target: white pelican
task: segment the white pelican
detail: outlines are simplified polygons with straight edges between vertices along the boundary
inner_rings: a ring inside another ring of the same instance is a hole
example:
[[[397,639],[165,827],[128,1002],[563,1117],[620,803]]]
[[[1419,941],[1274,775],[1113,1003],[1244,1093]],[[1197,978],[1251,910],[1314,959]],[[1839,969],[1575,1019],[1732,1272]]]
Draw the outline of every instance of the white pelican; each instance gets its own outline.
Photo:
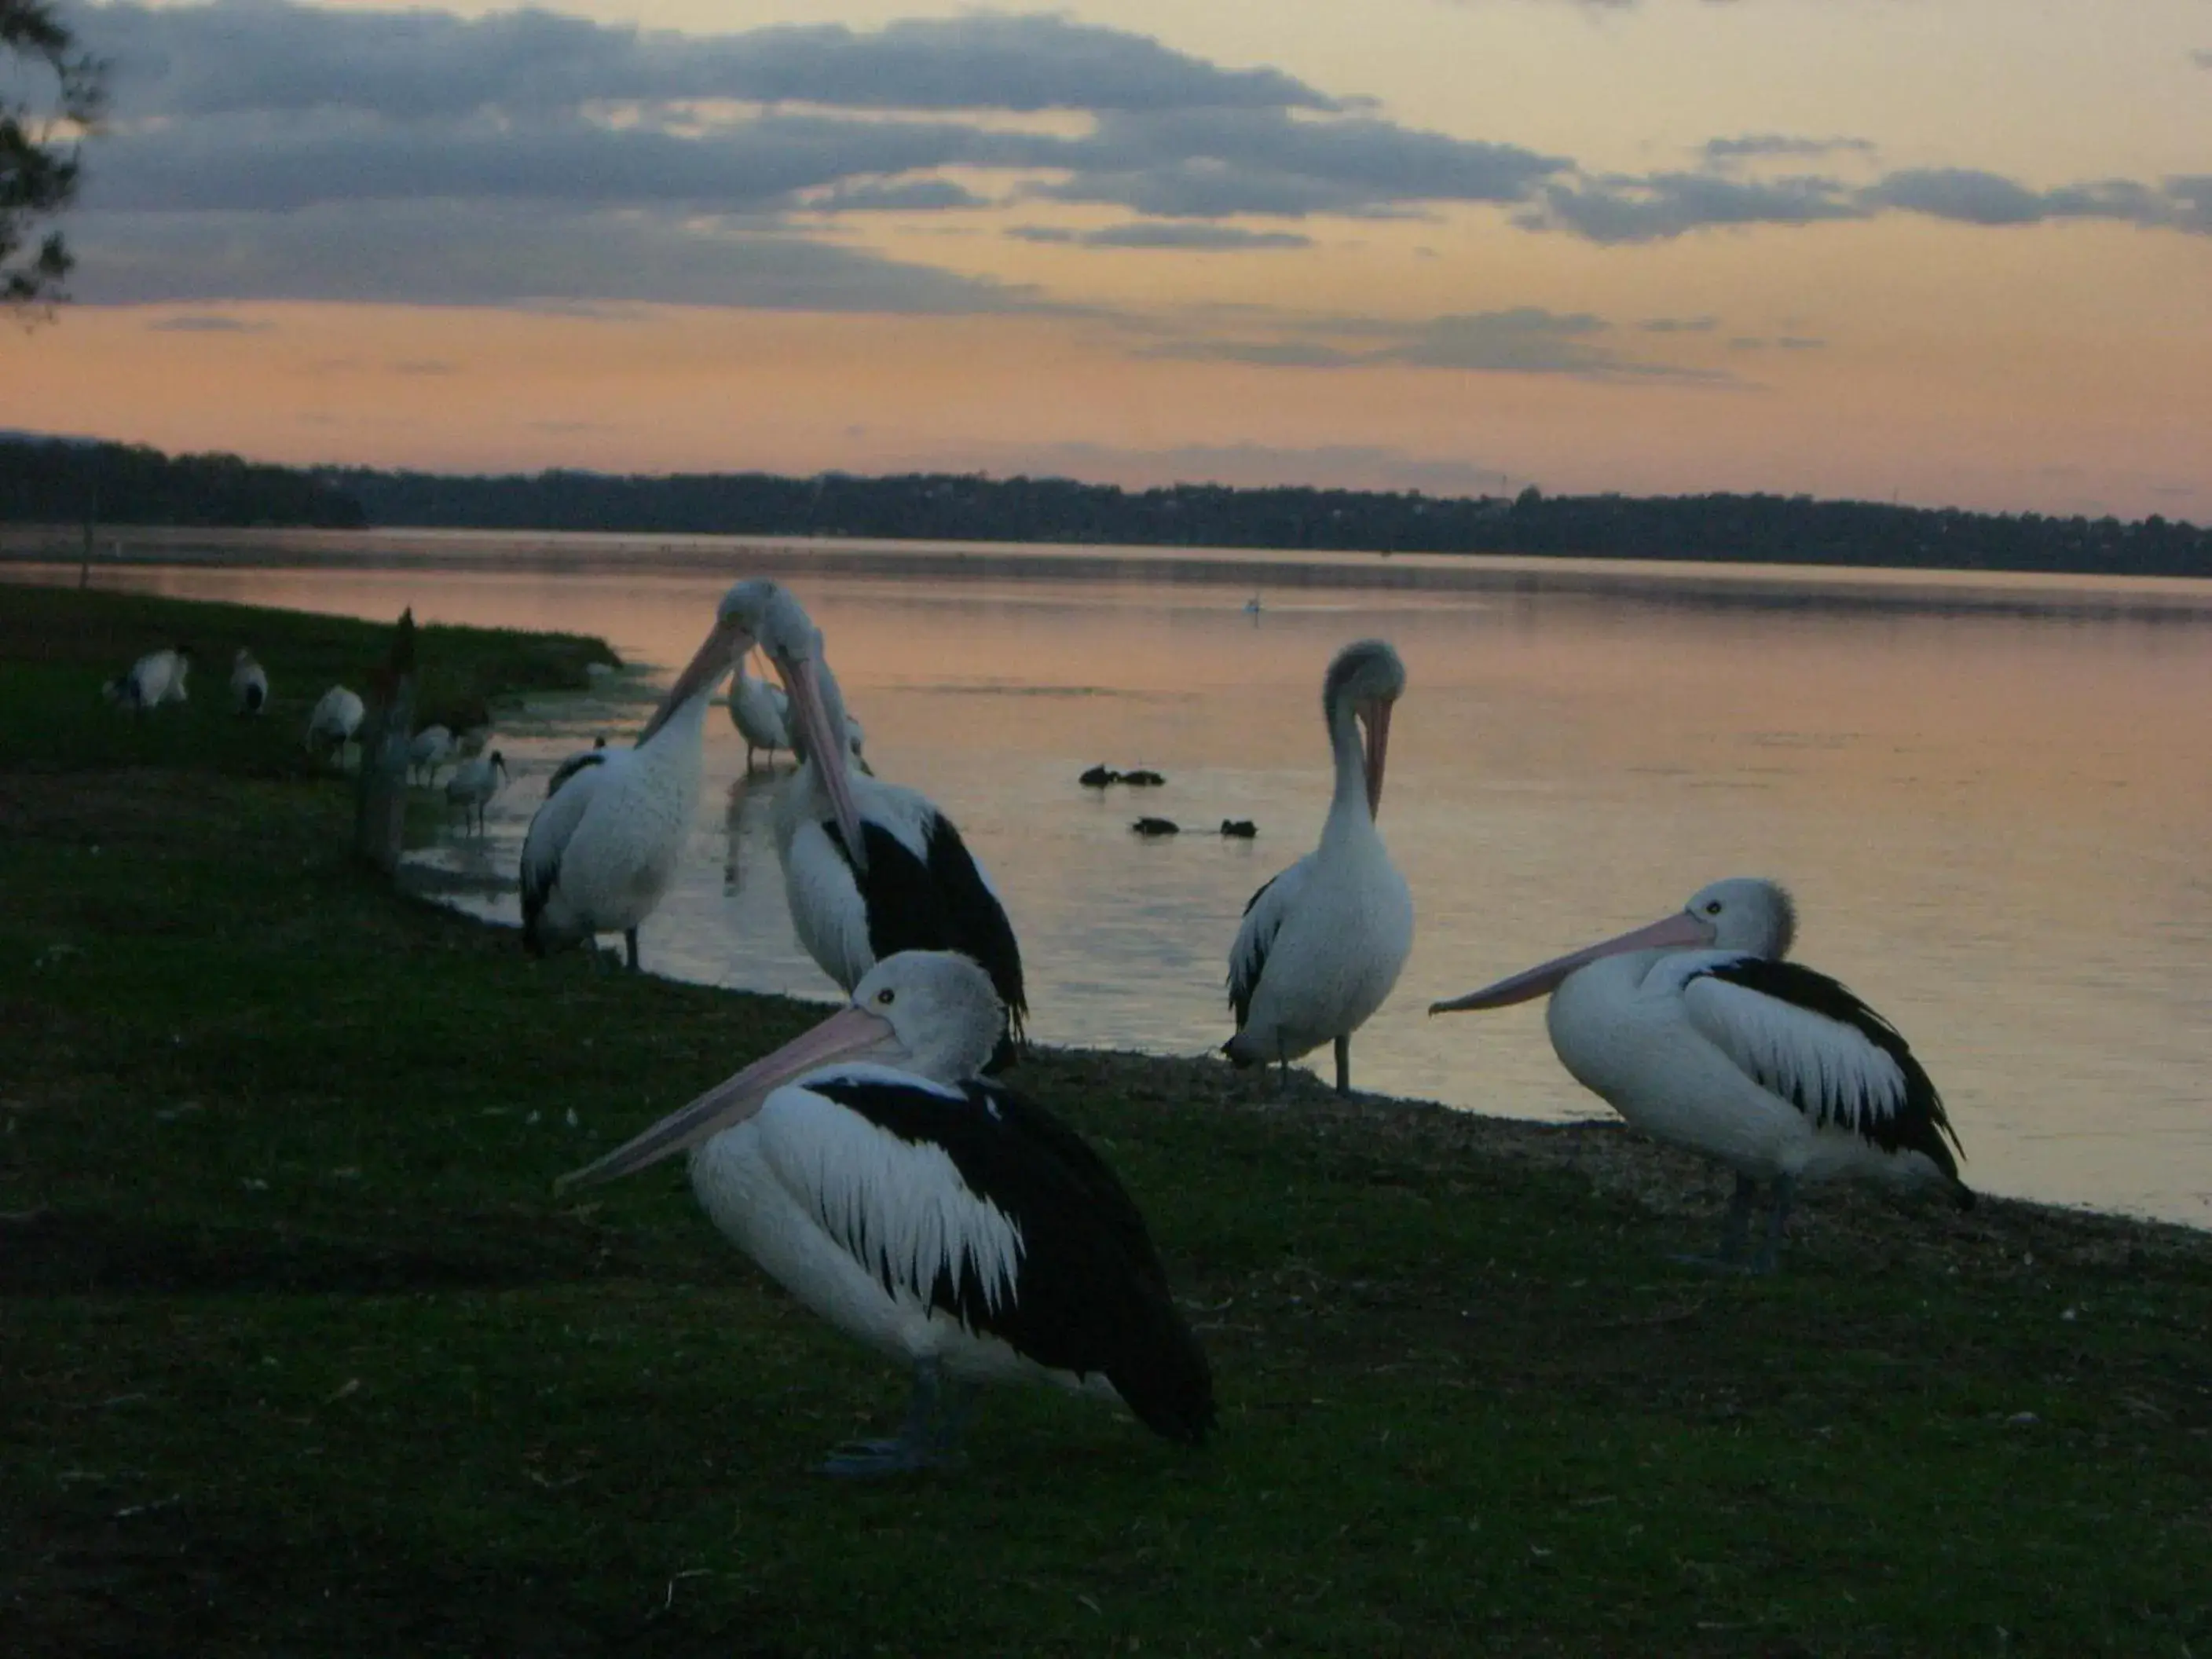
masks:
[[[526,836],[520,870],[526,944],[535,954],[610,932],[623,935],[629,968],[638,968],[637,927],[659,902],[675,873],[696,814],[701,779],[704,719],[713,691],[751,644],[756,583],[738,583],[720,601],[714,624],[629,750],[596,749],[566,760]]]
[[[480,835],[485,827],[485,809],[506,779],[507,770],[501,752],[495,748],[486,754],[473,757],[459,766],[447,781],[446,793],[449,809],[459,808],[463,814],[465,824],[471,823]]]
[[[1896,1029],[1835,980],[1785,959],[1795,934],[1795,909],[1786,890],[1771,881],[1733,878],[1702,888],[1677,915],[1432,1007],[1433,1012],[1501,1007],[1551,993],[1547,1024],[1557,1054],[1571,1074],[1644,1133],[1728,1164],[1736,1176],[1717,1261],[1741,1266],[1758,1179],[1771,1180],[1774,1205],[1752,1271],[1771,1271],[1798,1180],[1864,1175],[1899,1186],[1936,1184],[1966,1208],[1974,1197],[1958,1178],[1956,1139],[1935,1086]]]
[[[436,769],[452,757],[455,747],[453,736],[449,727],[441,724],[433,724],[415,733],[409,747],[409,769],[410,775],[419,773],[424,783],[434,783]]]
[[[236,712],[241,714],[258,714],[264,713],[269,696],[269,684],[265,671],[247,648],[240,647],[234,655],[230,685]]]
[[[785,681],[793,711],[791,737],[801,765],[776,803],[776,836],[793,929],[814,960],[842,988],[850,991],[878,960],[905,950],[952,950],[968,954],[988,972],[1008,1016],[1007,1041],[998,1059],[1010,1060],[1027,1012],[1019,947],[999,895],[949,818],[922,793],[854,770],[852,751],[830,734],[850,735],[839,687],[823,657],[821,634],[787,590],[762,582],[764,596],[757,636]]]
[[[1335,769],[1334,793],[1318,848],[1267,882],[1249,901],[1229,958],[1229,1000],[1239,1029],[1223,1050],[1237,1066],[1275,1062],[1286,1083],[1289,1061],[1333,1039],[1337,1091],[1349,1094],[1349,1037],[1388,998],[1411,951],[1414,917],[1408,885],[1391,861],[1374,821],[1382,794],[1392,708],[1405,689],[1406,672],[1395,649],[1382,640],[1348,645],[1332,662],[1324,678],[1322,703]]]
[[[904,1430],[896,1439],[841,1446],[824,1468],[833,1474],[884,1474],[951,1463],[969,1383],[1040,1380],[1122,1403],[1147,1427],[1179,1443],[1200,1444],[1216,1419],[1207,1361],[1178,1312],[1140,1214],[1111,1170],[1079,1136],[1038,1106],[977,1073],[1005,1029],[1005,1012],[986,973],[956,953],[906,951],[886,957],[861,978],[847,1008],[561,1183],[562,1188],[613,1179],[688,1149],[693,1190],[717,1227],[807,1308],[856,1340],[915,1368],[915,1387]]]
[[[342,685],[333,685],[321,696],[310,714],[306,731],[306,746],[311,754],[327,748],[334,757],[342,757],[346,744],[354,739],[366,712],[361,696]]]
[[[791,749],[788,728],[788,697],[782,687],[752,675],[745,660],[739,659],[732,678],[729,707],[732,722],[746,746],[746,771],[751,772],[755,750],[767,752],[772,764],[775,751]]]
[[[190,645],[183,645],[148,653],[137,659],[124,676],[103,687],[104,695],[120,707],[137,711],[148,710],[167,703],[186,702],[188,696],[186,679],[193,653]]]

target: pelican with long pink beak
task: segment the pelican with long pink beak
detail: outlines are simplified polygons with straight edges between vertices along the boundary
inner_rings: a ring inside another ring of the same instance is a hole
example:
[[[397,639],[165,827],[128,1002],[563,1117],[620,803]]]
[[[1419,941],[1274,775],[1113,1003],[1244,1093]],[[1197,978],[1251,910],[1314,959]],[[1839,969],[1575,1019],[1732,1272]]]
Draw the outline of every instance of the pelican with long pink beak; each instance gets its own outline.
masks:
[[[1200,1444],[1216,1418],[1207,1361],[1178,1311],[1139,1213],[1110,1170],[1079,1138],[1039,1107],[977,1073],[1000,1038],[1006,1016],[987,973],[956,953],[906,951],[887,957],[861,978],[848,1006],[800,1037],[741,1071],[560,1185],[562,1189],[617,1178],[686,1152],[695,1194],[718,1228],[802,1304],[844,1333],[914,1369],[914,1394],[899,1437],[839,1447],[824,1472],[859,1477],[951,1465],[970,1383],[1042,1381],[1124,1404],[1146,1426],[1179,1443]]]
[[[1322,702],[1335,768],[1332,802],[1318,848],[1263,885],[1249,901],[1229,957],[1228,996],[1238,1028],[1223,1050],[1237,1066],[1276,1064],[1286,1084],[1289,1062],[1328,1042],[1334,1044],[1337,1091],[1350,1093],[1350,1036],[1377,1010],[1393,989],[1412,947],[1414,917],[1408,884],[1392,862],[1375,822],[1381,801],[1392,711],[1407,681],[1404,665],[1389,642],[1370,639],[1344,647],[1325,675]]]
[[[1937,1187],[1966,1208],[1974,1196],[1958,1177],[1959,1142],[1936,1087],[1897,1030],[1836,980],[1785,959],[1796,935],[1795,908],[1786,890],[1771,881],[1735,878],[1705,887],[1677,914],[1431,1007],[1431,1013],[1501,1008],[1549,994],[1547,1024],[1556,1053],[1571,1074],[1646,1134],[1724,1163],[1736,1176],[1716,1265],[1772,1271],[1798,1182],[1840,1176],[1865,1176],[1897,1187]],[[1761,1245],[1748,1255],[1748,1231],[1759,1180],[1772,1182],[1772,1204]]]
[[[688,840],[701,788],[704,719],[713,692],[751,647],[761,583],[740,582],[726,593],[704,640],[670,686],[630,749],[589,750],[565,763],[527,830],[520,861],[520,893],[526,943],[537,955],[607,933],[623,936],[629,968],[639,968],[638,929],[665,896]]]
[[[791,920],[800,942],[831,979],[848,993],[878,961],[903,950],[957,951],[975,960],[988,975],[1006,1013],[1007,1029],[994,1064],[1011,1059],[1027,1012],[1020,948],[999,893],[948,816],[924,794],[855,769],[849,724],[839,685],[826,660],[822,634],[787,589],[763,581],[757,620],[759,641],[783,681],[789,699],[791,741],[802,763],[776,804],[775,830]]]

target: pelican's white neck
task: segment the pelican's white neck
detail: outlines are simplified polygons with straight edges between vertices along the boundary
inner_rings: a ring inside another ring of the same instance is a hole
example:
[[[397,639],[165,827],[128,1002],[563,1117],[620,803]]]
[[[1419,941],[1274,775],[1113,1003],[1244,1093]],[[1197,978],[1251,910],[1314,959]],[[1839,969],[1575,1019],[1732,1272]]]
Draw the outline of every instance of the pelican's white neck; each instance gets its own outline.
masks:
[[[1348,836],[1376,833],[1367,797],[1364,751],[1360,728],[1349,700],[1340,702],[1328,712],[1328,728],[1334,773],[1331,805],[1322,835],[1323,843]]]

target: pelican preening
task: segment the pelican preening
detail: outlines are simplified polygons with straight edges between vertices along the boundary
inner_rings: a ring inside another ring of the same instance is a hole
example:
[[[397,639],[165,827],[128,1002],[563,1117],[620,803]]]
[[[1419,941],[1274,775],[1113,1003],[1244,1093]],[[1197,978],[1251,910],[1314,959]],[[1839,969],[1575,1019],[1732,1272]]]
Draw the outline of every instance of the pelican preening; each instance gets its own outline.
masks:
[[[446,793],[449,809],[459,809],[466,823],[471,823],[479,835],[484,830],[486,808],[507,778],[507,770],[501,752],[495,748],[486,754],[475,757],[459,765],[447,781]]]
[[[333,685],[322,695],[311,712],[306,729],[306,747],[312,755],[327,750],[334,758],[342,758],[345,745],[353,740],[363,720],[365,710],[361,696],[342,685]]]
[[[701,780],[704,720],[713,693],[755,642],[759,582],[741,582],[726,592],[704,641],[669,689],[630,750],[597,749],[567,760],[529,827],[521,856],[520,883],[526,942],[535,954],[610,932],[623,935],[628,967],[639,967],[637,929],[659,902],[672,878],[696,813]]]
[[[1858,1175],[1899,1186],[1936,1186],[1967,1207],[1973,1195],[1958,1178],[1957,1139],[1936,1087],[1895,1028],[1834,979],[1785,960],[1795,934],[1795,909],[1786,891],[1773,882],[1735,878],[1701,889],[1680,913],[1431,1007],[1431,1012],[1497,1008],[1551,994],[1546,1024],[1557,1054],[1569,1072],[1645,1133],[1720,1160],[1736,1173],[1718,1260],[1741,1265],[1758,1180],[1771,1181],[1774,1198],[1764,1239],[1749,1264],[1754,1271],[1771,1271],[1798,1181]]]
[[[138,659],[125,674],[104,684],[103,695],[118,706],[137,713],[170,703],[188,701],[187,677],[194,653],[191,645],[184,644],[149,653]]]
[[[793,929],[811,956],[839,986],[849,992],[878,961],[904,950],[953,950],[970,956],[988,973],[1008,1022],[1000,1061],[1010,1057],[1027,1012],[1019,947],[999,896],[950,819],[922,793],[856,772],[847,743],[832,737],[848,734],[842,694],[824,657],[822,636],[797,601],[775,583],[741,583],[732,596],[749,590],[757,637],[786,684],[793,714],[790,734],[800,768],[776,805],[776,835]]]
[[[1322,706],[1336,771],[1334,794],[1318,848],[1259,888],[1249,902],[1230,955],[1228,987],[1238,1030],[1223,1050],[1237,1066],[1275,1062],[1286,1083],[1289,1062],[1327,1042],[1334,1042],[1337,1091],[1349,1094],[1349,1036],[1387,1000],[1411,951],[1414,915],[1408,885],[1391,861],[1374,820],[1382,796],[1391,711],[1406,684],[1406,670],[1394,648],[1385,641],[1370,639],[1344,647],[1324,676]]]
[[[1081,1139],[1042,1109],[978,1073],[1005,1029],[1006,1013],[984,970],[957,953],[904,951],[884,957],[860,979],[848,1006],[801,1037],[738,1073],[560,1185],[612,1180],[687,1150],[694,1192],[718,1228],[807,1308],[854,1338],[914,1368],[915,1391],[899,1437],[839,1447],[824,1468],[843,1476],[885,1474],[949,1464],[972,1383],[1043,1381],[1122,1403],[1147,1427],[1178,1443],[1200,1444],[1216,1421],[1208,1363],[1178,1311],[1141,1216],[1113,1172]]]
[[[230,687],[236,712],[242,715],[257,715],[265,712],[269,694],[267,673],[248,648],[241,647],[235,653],[230,679]]]

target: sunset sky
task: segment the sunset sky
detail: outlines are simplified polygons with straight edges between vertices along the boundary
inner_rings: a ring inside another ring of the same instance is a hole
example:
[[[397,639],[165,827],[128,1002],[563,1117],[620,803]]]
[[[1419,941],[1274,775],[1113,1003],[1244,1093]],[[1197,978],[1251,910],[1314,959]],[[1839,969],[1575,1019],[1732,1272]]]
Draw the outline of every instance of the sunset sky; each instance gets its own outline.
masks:
[[[440,468],[1050,472],[1134,484],[1192,479],[1499,491],[1766,489],[2002,508],[2212,520],[2212,0],[1086,0],[1046,12],[888,0],[612,0],[538,11],[228,0],[218,5],[68,4],[64,14],[114,66],[111,131],[88,148],[72,304],[52,327],[0,331],[0,425],[272,458]]]

